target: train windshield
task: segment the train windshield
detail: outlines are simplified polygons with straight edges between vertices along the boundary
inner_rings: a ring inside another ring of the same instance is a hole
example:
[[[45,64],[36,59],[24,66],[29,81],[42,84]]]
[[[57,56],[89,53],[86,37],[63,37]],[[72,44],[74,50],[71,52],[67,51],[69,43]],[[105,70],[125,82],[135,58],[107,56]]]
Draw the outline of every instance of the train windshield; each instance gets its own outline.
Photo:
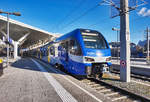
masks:
[[[88,33],[82,33],[82,35],[85,47],[87,48],[100,49],[107,49],[108,47],[106,42],[103,36],[102,36],[98,34]]]

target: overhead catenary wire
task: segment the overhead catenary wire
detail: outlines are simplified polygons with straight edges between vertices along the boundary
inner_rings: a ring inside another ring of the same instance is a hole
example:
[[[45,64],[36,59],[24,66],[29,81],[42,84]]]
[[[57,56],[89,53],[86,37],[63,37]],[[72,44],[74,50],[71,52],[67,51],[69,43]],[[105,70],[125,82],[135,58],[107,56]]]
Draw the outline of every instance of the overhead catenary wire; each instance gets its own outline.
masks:
[[[103,23],[106,22],[109,18],[107,17],[101,20],[99,20],[98,22],[96,22],[90,25],[88,27],[92,27],[92,26],[95,26],[100,24],[100,22],[103,22]],[[140,19],[143,19],[147,17],[140,17],[140,18],[135,18],[135,19],[133,19],[132,21],[139,21]],[[119,21],[117,23],[118,23]],[[148,17],[147,18],[148,18]],[[118,25],[118,24],[117,24]]]
[[[70,23],[66,24],[67,25],[62,28],[63,29],[64,29],[70,25],[77,21],[81,18],[88,14],[88,13],[92,11],[96,8],[101,5],[101,1],[100,3],[94,6],[86,11],[76,18],[71,21]]]
[[[89,9],[74,19],[70,22],[68,23],[63,27],[62,27],[61,31],[62,30],[66,28],[75,22],[76,22],[80,19],[85,16],[90,12],[92,11],[99,6],[101,5],[99,4],[98,4],[93,7]],[[95,23],[88,26],[89,27],[94,26],[99,24],[99,22],[103,22],[103,24],[105,20],[106,22],[108,18],[105,18]],[[141,19],[142,18],[138,18],[138,19],[131,20],[134,21]],[[63,20],[62,22],[64,22]],[[119,25],[118,23],[117,25]]]
[[[108,1],[102,0],[102,2],[101,2],[95,6],[87,10],[86,12],[84,12],[82,15],[79,16],[70,22],[70,23],[66,24],[67,25],[62,28],[63,29],[67,28],[69,25],[73,24],[75,22],[86,15],[85,15],[105,2],[107,3],[111,3],[114,6],[115,4],[113,2],[108,2]],[[92,24],[89,26],[87,27],[94,26],[100,23],[99,22],[104,21],[102,20],[96,23]],[[107,18],[106,18],[107,19]],[[104,19],[105,20],[105,19]]]
[[[87,27],[91,27],[104,23],[102,24],[107,23],[108,20],[107,19],[109,18],[105,18],[101,20],[90,25]],[[135,21],[133,22],[138,21],[141,19],[144,19],[144,17],[138,17],[140,18],[136,18],[132,20],[132,22]],[[144,30],[139,30],[139,31],[134,32],[136,31],[130,33],[134,34],[136,33],[139,32],[138,33],[143,31]],[[116,26],[120,24],[119,21],[118,21]],[[101,22],[103,23],[100,23]],[[110,27],[110,29],[111,29],[111,28]],[[133,38],[132,37],[132,39],[133,39]]]
[[[98,25],[99,24],[101,23],[99,22],[103,22],[103,23],[107,21],[107,19],[110,19],[106,17],[106,18],[103,19],[90,25],[89,24],[88,28],[94,26]]]
[[[80,8],[83,4],[83,2],[84,4],[86,0],[81,0],[69,13],[58,23],[56,27],[58,27],[63,24],[66,20],[67,18],[71,17],[72,14]]]
[[[69,11],[69,14],[68,12],[66,16],[65,14],[65,16],[62,20],[57,22],[52,28],[52,29],[57,31],[59,27],[63,22],[64,24],[64,21],[74,13],[77,9],[78,8],[82,5],[83,2],[85,2],[85,0],[80,0],[80,2],[73,8]],[[74,4],[74,3],[75,2],[71,3]]]

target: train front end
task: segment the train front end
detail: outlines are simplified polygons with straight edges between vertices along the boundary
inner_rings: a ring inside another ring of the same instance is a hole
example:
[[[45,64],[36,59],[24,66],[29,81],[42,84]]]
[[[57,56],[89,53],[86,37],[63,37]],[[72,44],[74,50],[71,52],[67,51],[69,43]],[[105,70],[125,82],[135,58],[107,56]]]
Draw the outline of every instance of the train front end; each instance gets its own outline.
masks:
[[[81,33],[83,41],[84,48],[83,49],[83,61],[85,65],[85,72],[88,78],[89,77],[100,78],[102,77],[104,73],[109,73],[111,65],[112,65],[111,62],[111,51],[109,46],[107,42],[101,33],[100,33],[96,31],[85,31],[81,32]]]

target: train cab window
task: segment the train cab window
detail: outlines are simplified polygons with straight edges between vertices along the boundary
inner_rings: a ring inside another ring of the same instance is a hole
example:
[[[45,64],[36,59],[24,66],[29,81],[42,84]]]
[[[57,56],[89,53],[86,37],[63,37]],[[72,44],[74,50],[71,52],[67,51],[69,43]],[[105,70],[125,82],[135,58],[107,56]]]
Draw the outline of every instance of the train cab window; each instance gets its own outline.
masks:
[[[106,41],[103,36],[98,34],[92,33],[82,33],[82,35],[85,47],[87,48],[98,49],[107,49],[108,47],[107,43],[106,42]]]
[[[82,55],[82,51],[80,46],[78,42],[75,40],[70,40],[69,45],[69,50],[70,54],[77,55],[77,56],[81,56]]]

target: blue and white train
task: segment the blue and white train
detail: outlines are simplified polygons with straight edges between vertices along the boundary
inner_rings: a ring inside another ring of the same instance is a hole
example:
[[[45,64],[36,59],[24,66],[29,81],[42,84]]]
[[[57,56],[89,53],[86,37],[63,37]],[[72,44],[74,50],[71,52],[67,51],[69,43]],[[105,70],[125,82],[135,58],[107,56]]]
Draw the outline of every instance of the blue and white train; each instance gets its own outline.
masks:
[[[73,31],[60,37],[46,45],[36,50],[34,55],[43,60],[46,61],[51,64],[57,66],[55,67],[61,66],[70,73],[74,75],[92,77],[98,78],[102,77],[103,73],[108,72],[110,72],[109,71],[111,64],[111,51],[107,41],[105,39],[103,35],[99,32],[94,30],[84,29],[77,29]]]

